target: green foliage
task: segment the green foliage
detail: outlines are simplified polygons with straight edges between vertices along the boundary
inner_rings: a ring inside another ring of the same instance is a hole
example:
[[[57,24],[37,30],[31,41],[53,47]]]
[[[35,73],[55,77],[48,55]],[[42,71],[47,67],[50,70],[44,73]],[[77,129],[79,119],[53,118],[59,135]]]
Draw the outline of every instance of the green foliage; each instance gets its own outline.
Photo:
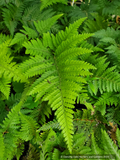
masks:
[[[43,0],[39,1],[27,0],[1,0],[0,3],[0,58],[0,144],[0,160],[26,159],[33,160],[33,159],[48,160],[66,159],[65,155],[70,156],[74,159],[74,155],[86,155],[108,154],[109,158],[115,155],[116,159],[120,159],[120,132],[119,128],[120,122],[120,107],[119,103],[120,99],[120,55],[120,48],[119,17],[120,3],[116,0],[86,0],[82,2],[78,1],[56,0]],[[26,155],[23,157],[24,152]],[[77,110],[76,105],[79,109]]]
[[[40,8],[42,10],[50,5],[54,4],[55,3],[60,3],[67,4],[67,0],[48,0],[50,1],[46,0],[41,0],[42,2],[42,4]]]
[[[26,54],[30,54],[31,58],[20,65],[21,72],[27,77],[31,77],[41,75],[41,77],[37,79],[31,86],[28,94],[31,95],[36,94],[36,101],[41,98],[45,101],[48,101],[52,108],[52,110],[56,110],[55,114],[61,126],[69,148],[71,153],[72,139],[72,112],[73,114],[72,108],[74,108],[73,104],[75,103],[75,99],[78,91],[82,88],[76,83],[84,82],[83,81],[81,76],[91,75],[88,69],[95,69],[95,67],[83,61],[76,60],[72,57],[75,57],[86,52],[90,52],[92,51],[83,48],[79,48],[75,47],[78,42],[82,42],[85,39],[91,36],[91,34],[85,34],[77,35],[77,29],[84,19],[80,19],[73,24],[66,28],[65,32],[61,31],[55,36],[52,34],[46,33],[48,34],[43,34],[43,44],[39,39],[35,40],[31,40],[31,41],[23,44],[26,48]],[[76,55],[73,53],[76,52]],[[69,97],[68,92],[70,95]],[[67,123],[66,118],[68,121]],[[43,53],[44,50],[44,55]],[[62,69],[61,67],[62,64]]]

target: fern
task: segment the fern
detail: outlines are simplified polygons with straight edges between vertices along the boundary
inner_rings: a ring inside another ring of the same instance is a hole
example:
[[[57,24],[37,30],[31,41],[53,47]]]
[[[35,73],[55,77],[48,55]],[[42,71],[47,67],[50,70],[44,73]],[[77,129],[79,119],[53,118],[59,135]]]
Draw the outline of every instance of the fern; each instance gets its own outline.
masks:
[[[28,155],[27,153],[26,160],[33,160],[34,159],[39,160],[40,158],[40,153],[39,152],[34,145],[30,143],[29,146]]]
[[[42,0],[42,4],[40,8],[42,10],[50,5],[52,5],[54,3],[55,4],[56,3],[60,3],[67,4],[67,1],[65,0],[53,0],[47,1],[49,0],[43,0],[45,1]]]
[[[37,30],[40,34],[47,32],[56,21],[56,20],[62,16],[62,13],[61,15],[57,15],[53,17],[43,21],[39,21],[38,23],[34,22],[35,26]]]
[[[120,150],[118,150],[118,148],[114,143],[109,137],[106,132],[102,130],[103,139],[102,137],[102,139],[104,144],[107,144],[103,146],[105,151],[108,153],[115,155],[117,160],[119,160],[120,158]]]
[[[111,63],[111,65],[116,65],[116,69],[119,71],[120,70],[119,65],[120,58],[119,55],[119,31],[109,27],[110,28],[108,28],[105,30],[102,29],[102,30],[96,32],[94,36],[95,37],[99,39],[98,46],[102,47],[102,45],[105,49],[103,50],[105,50],[105,54],[106,54],[108,58]]]
[[[21,128],[20,133],[21,139],[26,140],[26,141],[30,140],[34,137],[36,137],[36,134],[37,124],[31,117],[23,115],[24,114],[20,113],[21,123]]]
[[[6,7],[8,8],[3,8],[3,12],[4,22],[7,27],[10,31],[10,32],[13,37],[13,35],[15,31],[16,26],[17,28],[17,23],[19,22],[17,22],[21,16],[21,12],[18,7],[12,4],[10,4]]]
[[[108,27],[106,26],[108,25],[106,21],[105,22],[103,17],[99,15],[94,13],[93,15],[92,13],[92,17],[95,19],[92,20],[90,19],[85,22],[85,24],[84,29],[86,33],[93,33],[97,31]]]
[[[1,141],[0,150],[0,158],[1,160],[4,159],[5,149],[4,143],[4,139],[2,133],[0,133],[0,143]]]
[[[96,155],[101,154],[101,155],[105,152],[103,150],[99,148],[95,140],[94,134],[92,132],[92,148],[91,146],[93,153],[94,154]]]
[[[4,44],[3,42],[0,46],[0,48],[2,52],[0,54],[0,71],[1,69],[0,74],[0,89],[2,93],[7,97],[5,98],[8,98],[10,91],[10,87],[9,83],[11,82],[11,78],[13,78],[14,81],[20,81],[20,80],[25,82],[26,81],[27,81],[23,75],[17,70],[17,66],[13,61],[12,63],[12,59],[14,58],[10,57],[10,51],[9,46],[10,40],[7,41],[6,40]]]
[[[55,148],[52,156],[52,160],[55,160],[60,158],[60,151],[59,150]]]
[[[16,143],[18,139],[18,130],[20,126],[19,125],[20,121],[19,120],[18,114],[20,107],[19,109],[19,105],[17,106],[9,112],[8,116],[9,117],[4,120],[2,126],[1,124],[2,129],[1,127],[0,131],[4,136],[4,144],[2,144],[5,149],[4,159],[6,160],[8,157],[12,159],[14,151],[15,146],[16,148]],[[14,116],[14,120],[13,118]]]
[[[73,6],[67,6],[68,0],[44,0],[39,1],[27,0],[0,0],[0,28],[1,32],[0,37],[0,114],[0,160],[10,160],[15,158],[18,160],[22,158],[24,150],[26,151],[26,147],[25,142],[30,145],[24,158],[27,159],[40,159],[44,160],[59,159],[66,159],[65,155],[72,156],[69,158],[74,159],[74,155],[79,155],[108,154],[109,158],[113,158],[120,159],[120,142],[119,137],[120,133],[119,129],[109,125],[112,122],[120,124],[120,120],[119,116],[120,112],[119,98],[120,84],[120,69],[119,65],[120,59],[120,54],[119,22],[114,16],[119,15],[120,2],[116,0],[107,1],[103,0],[86,0],[79,5],[76,0]],[[46,123],[46,117],[49,118],[52,109],[55,113],[53,121]],[[75,113],[76,103],[79,109]],[[88,109],[82,109],[81,103]],[[86,18],[78,19],[82,17],[88,17],[88,21]],[[83,20],[85,22],[82,26]],[[108,135],[110,132],[110,138]]]
[[[39,39],[23,44],[27,48],[26,53],[30,53],[31,55],[35,55],[35,57],[32,57],[27,61],[20,65],[21,72],[23,72],[26,77],[31,77],[35,75],[41,75],[41,77],[36,80],[31,87],[29,91],[29,95],[36,94],[37,92],[36,100],[39,100],[41,98],[45,101],[49,100],[49,103],[54,111],[55,110],[57,109],[56,113],[55,113],[59,122],[61,126],[70,151],[71,153],[72,139],[72,131],[73,127],[72,122],[72,116],[73,110],[72,112],[73,105],[77,95],[77,92],[81,90],[80,84],[79,86],[74,79],[75,76],[78,80],[78,82],[81,82],[81,77],[79,77],[79,74],[83,76],[88,75],[91,73],[87,70],[90,69],[95,69],[95,67],[83,61],[73,60],[72,61],[72,57],[75,57],[74,52],[75,51],[76,52],[76,56],[80,54],[82,54],[87,51],[88,52],[92,52],[85,49],[74,48],[77,43],[82,41],[92,35],[90,34],[77,35],[77,29],[84,19],[80,19],[73,24],[68,28],[67,27],[65,32],[61,31],[56,36],[48,34],[48,40],[46,44],[42,43]],[[43,36],[43,43],[44,41],[44,37],[46,41],[46,36]],[[54,52],[50,52],[52,51],[50,49],[54,49]],[[68,53],[69,55],[70,59],[68,59]],[[51,47],[50,48],[49,50],[47,46]],[[80,52],[81,49],[83,53]],[[69,92],[69,97],[68,95]],[[63,121],[60,120],[62,119]]]
[[[119,147],[120,145],[120,130],[117,128],[116,134],[118,142]]]
[[[17,43],[22,43],[22,44],[26,41],[30,39],[32,39],[36,38],[40,36],[42,36],[43,33],[49,31],[52,26],[56,21],[58,18],[62,16],[62,14],[60,15],[53,16],[53,17],[43,21],[34,22],[34,23],[36,30],[36,32],[34,29],[24,26],[23,25],[24,30],[19,30],[23,33],[17,33],[13,39],[12,40],[10,44],[11,45],[13,45]],[[33,39],[33,43],[35,42]],[[37,44],[40,45],[40,44],[41,43]],[[32,48],[32,46],[29,47]]]
[[[2,155],[4,158],[6,160],[9,159],[7,158],[12,159],[14,155],[19,156],[17,148],[18,142],[21,139],[25,139],[25,133],[21,132],[24,130],[24,126],[26,126],[28,125],[27,121],[27,120],[32,118],[29,118],[29,117],[25,119],[25,118],[22,119],[22,123],[24,121],[27,123],[23,125],[23,124],[20,123],[22,117],[25,117],[20,111],[21,108],[24,103],[24,102],[26,98],[26,93],[28,90],[28,88],[26,88],[22,95],[20,100],[18,104],[12,108],[9,112],[7,116],[0,125],[0,134],[4,135],[4,140],[1,139],[1,142],[3,141],[5,143],[1,143],[1,147],[2,150],[2,147],[5,151],[2,153],[5,155]],[[34,136],[35,135],[34,139],[34,143],[36,143],[36,139],[37,140],[39,139],[37,133],[36,135],[36,130],[33,129],[36,127],[36,124],[33,120],[32,123],[34,124],[34,128],[31,123],[32,128],[31,126],[31,128],[29,126],[27,127],[30,128],[30,133],[31,134],[27,134],[28,137],[26,138],[30,139],[31,135],[33,135],[33,132],[35,133]],[[22,133],[23,134],[24,136],[21,137]],[[26,132],[26,127],[25,130]],[[1,151],[0,153],[1,155]],[[4,154],[5,153],[7,154]]]
[[[112,92],[116,91],[115,92],[119,91],[119,84],[120,86],[119,77],[119,73],[115,70],[116,68],[116,66],[110,67],[108,67],[110,63],[108,61],[107,63],[107,58],[105,56],[101,57],[98,57],[98,55],[93,55],[86,57],[82,57],[82,59],[88,61],[90,63],[94,64],[97,69],[93,71],[93,76],[91,76],[91,79],[89,75],[88,77],[88,85],[89,83],[88,88],[88,90],[92,96],[94,92],[95,95],[97,95],[98,91],[99,90],[101,94],[104,92]],[[102,68],[100,67],[102,64]]]
[[[52,120],[54,121],[51,121],[47,123],[46,123],[41,127],[39,127],[41,128],[37,130],[37,132],[41,131],[45,131],[51,129],[51,128],[54,129],[61,129],[59,124],[56,120]]]
[[[35,108],[31,111],[30,107],[31,109],[31,102],[29,106],[26,107],[29,108],[31,117],[34,117],[32,118],[36,119],[36,121],[43,125],[46,121],[46,117],[49,118],[50,118],[51,113],[51,109],[52,108],[48,107],[48,104],[43,102],[40,104]],[[38,102],[35,103],[33,100],[33,107],[36,103],[37,106]]]

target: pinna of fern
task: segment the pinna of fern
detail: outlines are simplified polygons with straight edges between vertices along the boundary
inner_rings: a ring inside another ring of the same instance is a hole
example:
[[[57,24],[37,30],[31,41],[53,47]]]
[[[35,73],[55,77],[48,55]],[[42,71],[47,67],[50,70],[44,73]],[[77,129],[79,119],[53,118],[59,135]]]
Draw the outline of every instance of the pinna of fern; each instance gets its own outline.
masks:
[[[116,71],[116,66],[114,65],[111,66],[111,64],[106,56],[102,56],[99,54],[93,54],[89,53],[89,54],[80,55],[80,59],[88,62],[92,64],[97,68],[96,70],[92,70],[93,75],[87,76],[86,78],[87,84],[85,85],[89,96],[89,98],[86,97],[86,100],[95,106],[96,106],[95,110],[98,110],[104,115],[106,111],[106,105],[113,105],[113,103],[116,107],[119,103],[119,101],[116,93],[120,91],[120,76],[117,70]],[[86,43],[85,46],[87,45]],[[89,45],[88,48],[90,47]]]
[[[0,159],[5,159],[3,160],[11,159],[15,156],[16,156],[18,160],[21,155],[24,148],[23,143],[26,140],[33,140],[34,144],[39,143],[40,146],[40,141],[41,141],[38,133],[36,132],[38,125],[37,123],[32,117],[24,115],[25,114],[21,113],[21,105],[22,107],[26,98],[26,91],[27,93],[26,88],[22,95],[20,100],[18,104],[14,106],[13,107],[9,112],[7,116],[0,125],[0,138],[1,142],[0,151]],[[20,152],[18,151],[21,150]]]
[[[93,51],[85,48],[80,48],[75,45],[90,37],[93,34],[78,34],[77,29],[86,18],[83,18],[71,24],[65,31],[60,31],[55,36],[48,32],[43,34],[43,40],[38,39],[29,41],[24,43],[23,45],[26,49],[26,53],[31,55],[30,59],[22,63],[19,68],[26,78],[30,78],[35,76],[39,77],[35,81],[31,86],[29,90],[28,95],[36,95],[36,101],[40,99],[43,101],[49,101],[50,107],[51,105],[52,110],[56,110],[55,114],[60,125],[68,147],[70,152],[72,151],[72,145],[73,125],[72,121],[73,117],[73,110],[76,97],[82,89],[82,83],[86,83],[84,76],[91,75],[88,69],[95,69],[94,66],[84,61],[77,60],[76,57],[81,54],[88,53]]]
[[[10,92],[10,84],[12,80],[15,81],[19,82],[19,81],[23,82],[27,82],[27,79],[23,76],[21,72],[20,73],[17,67],[17,65],[14,61],[13,63],[13,57],[11,55],[12,51],[9,47],[11,40],[11,39],[7,37],[9,36],[5,36],[1,35],[1,41],[3,41],[0,45],[0,51],[1,49],[0,56],[0,90],[4,96],[8,99]]]

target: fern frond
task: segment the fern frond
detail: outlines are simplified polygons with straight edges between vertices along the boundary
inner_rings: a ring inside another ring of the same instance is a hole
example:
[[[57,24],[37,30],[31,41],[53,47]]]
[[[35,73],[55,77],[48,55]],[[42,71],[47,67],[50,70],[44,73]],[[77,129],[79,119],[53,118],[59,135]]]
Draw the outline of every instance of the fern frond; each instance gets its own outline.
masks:
[[[108,154],[112,154],[115,155],[117,160],[119,160],[120,158],[120,150],[118,150],[118,146],[117,148],[116,144],[114,144],[114,143],[109,137],[105,130],[101,130],[102,132],[102,140],[104,149]]]
[[[59,18],[64,14],[60,14],[60,15],[53,16],[53,17],[43,21],[34,22],[35,28],[36,26],[36,30],[39,32],[40,36],[42,33],[47,33],[45,32],[49,31],[52,26],[57,20]]]
[[[106,105],[113,105],[113,103],[116,107],[119,102],[119,98],[118,100],[117,96],[114,96],[116,95],[112,92],[108,93],[109,92],[105,93],[104,93],[100,96],[102,97],[99,97],[97,101],[94,105],[98,107],[95,109],[98,109],[102,114],[103,116],[105,114],[106,110]]]
[[[87,147],[84,146],[86,138],[86,137],[82,131],[81,133],[77,134],[76,133],[73,137],[74,142],[73,149],[73,154],[87,154],[85,153],[89,154],[91,151],[90,147],[86,146]]]
[[[94,92],[95,95],[97,95],[98,91],[99,90],[101,94],[104,92],[112,92],[116,91],[115,92],[119,91],[120,87],[120,76],[118,72],[116,70],[116,66],[110,67],[108,67],[110,63],[111,62],[106,62],[107,60],[106,56],[100,57],[97,56],[99,55],[90,55],[86,58],[85,56],[81,56],[82,60],[86,60],[88,62],[94,64],[97,69],[93,71],[93,75],[90,77],[89,75],[87,79],[88,81],[88,90],[92,96]]]
[[[1,75],[0,78],[0,90],[6,97],[8,99],[10,92],[10,87],[12,86],[9,85],[11,81],[12,80],[8,77],[3,76],[5,75]]]
[[[40,3],[41,3],[40,1],[36,1],[36,2],[37,3],[32,5],[31,3],[30,7],[28,3],[22,17],[22,23],[24,26],[31,27],[32,29],[36,28],[34,26],[34,21],[38,22],[37,21],[45,20],[49,18],[50,18],[55,15],[55,13],[52,9],[48,8],[49,9],[42,11],[44,12],[40,12]]]
[[[50,109],[49,105],[44,102],[40,105],[39,111],[40,110],[38,117],[39,115],[39,123],[43,125],[46,121],[46,117],[50,118],[48,117],[50,116],[52,112],[51,111],[51,107]],[[37,111],[38,113],[38,108]],[[35,103],[35,102],[34,101],[34,103]],[[49,123],[49,122],[48,121],[48,123]]]
[[[11,39],[11,36],[7,35],[1,33],[0,36],[0,44],[5,43],[3,42],[7,41]]]
[[[76,46],[77,43],[79,43],[88,38],[93,35],[91,34],[83,34],[79,35],[71,36],[72,37],[68,39],[70,40],[65,40],[61,42],[61,43],[56,50],[55,55],[59,54],[66,50],[68,50],[68,49],[73,47]],[[55,43],[55,39],[53,42],[54,45],[57,45]],[[56,41],[57,43],[57,38]]]
[[[23,43],[25,39],[26,40],[27,40],[26,37],[27,36],[21,33],[16,33],[14,37],[11,41],[10,45],[13,45],[18,43],[21,42]]]
[[[20,133],[21,139],[26,140],[26,141],[30,140],[34,137],[36,137],[37,124],[33,119],[32,117],[24,115],[21,113],[20,112],[21,126]]]
[[[94,133],[92,133],[92,146],[91,146],[93,154],[98,155],[99,154],[103,154],[105,152],[103,150],[99,148],[97,142],[95,140]],[[100,159],[99,158],[99,160],[100,160]]]
[[[19,10],[19,9],[16,5],[9,3],[11,4],[7,5],[7,7],[2,9],[3,13],[3,17],[5,25],[6,25],[10,32],[12,36],[13,36],[13,35],[15,31],[15,29],[18,23],[19,18],[21,18],[21,10]]]
[[[31,28],[24,26],[23,25],[24,30],[20,30],[23,34],[28,35],[29,39],[31,39],[32,37],[32,39],[37,37],[38,35],[36,31]]]
[[[116,134],[118,143],[119,147],[120,145],[120,130],[117,128]]]
[[[7,2],[3,0],[1,0],[0,3],[1,7],[3,5],[7,5],[7,4],[12,2],[13,4],[14,0],[8,0]]]
[[[92,20],[90,19],[85,22],[85,24],[84,29],[86,33],[93,33],[97,31],[108,27],[107,26],[106,20],[105,22],[103,16],[101,16],[97,14],[92,14],[92,15],[94,19]]]
[[[118,29],[117,32],[114,28],[110,27],[107,27],[106,31],[105,29],[102,29],[102,30],[95,32],[96,33],[92,36],[98,38],[101,38],[101,42],[103,37],[104,40],[105,37],[107,37],[105,38],[110,37],[114,40],[119,34]],[[104,41],[104,42],[105,42],[106,41]]]
[[[3,135],[0,130],[0,144],[1,142],[0,149],[0,159],[3,160],[4,159],[5,149],[4,140]]]
[[[32,55],[30,59],[21,64],[20,67],[21,71],[28,77],[32,77],[35,75],[41,76],[31,85],[28,95],[36,94],[36,101],[42,98],[42,101],[50,101],[47,103],[51,105],[52,110],[56,110],[55,114],[61,127],[64,136],[70,152],[72,151],[72,143],[73,125],[72,121],[73,117],[73,111],[74,105],[76,97],[82,88],[81,83],[84,82],[84,76],[91,75],[89,71],[91,69],[95,69],[94,66],[84,61],[76,60],[74,59],[79,55],[92,52],[91,50],[79,48],[76,46],[78,42],[80,42],[87,38],[93,34],[84,34],[78,35],[77,30],[79,26],[86,19],[84,18],[73,23],[69,28],[66,28],[65,32],[61,31],[55,37],[52,33],[51,36],[49,33],[43,34],[43,42],[39,40],[39,39],[24,43],[24,46],[27,48],[26,53]],[[77,53],[74,56],[73,53],[75,52]],[[46,43],[45,40],[49,37]],[[69,57],[70,52],[70,59]]]
[[[10,40],[9,40],[4,43],[0,44],[0,51],[1,49],[0,58],[0,84],[1,88],[0,89],[7,98],[8,98],[10,91],[10,87],[9,83],[11,82],[11,78],[13,78],[14,81],[20,81],[20,80],[25,82],[26,81],[25,78],[20,71],[17,70],[17,64],[16,66],[15,62],[12,62],[13,58],[14,57],[10,57],[10,51],[11,51],[8,46],[9,46]]]
[[[43,10],[45,8],[46,8],[51,5],[56,3],[60,3],[67,4],[67,1],[65,0],[41,0],[42,2],[40,9]]]
[[[77,30],[78,28],[83,22],[86,18],[87,17],[83,18],[82,18],[76,21],[72,24],[71,23],[69,27],[66,27],[66,28],[65,32],[61,31],[56,35],[56,37],[55,39],[53,35],[52,34],[53,43],[55,46],[56,47],[69,38],[71,38],[75,37],[76,33],[77,35]],[[85,34],[87,36],[86,38],[83,34],[78,36],[82,36],[78,38],[80,39],[80,41],[81,41],[91,36],[93,35],[91,34],[90,33],[89,36],[87,35],[89,34]],[[73,42],[74,44],[74,39],[72,42],[71,40],[71,46]],[[84,38],[82,39],[79,38]]]
[[[7,159],[8,157],[12,159],[14,154],[14,150],[17,146],[16,144],[19,137],[19,135],[18,137],[19,133],[18,131],[20,127],[19,125],[20,123],[18,113],[20,110],[19,106],[20,105],[16,106],[9,112],[7,119],[6,117],[5,120],[4,119],[3,124],[0,124],[1,128],[1,132],[2,132],[4,136],[4,140],[5,152],[7,154],[4,154],[4,159]]]
[[[51,121],[46,124],[45,124],[41,127],[39,127],[41,128],[36,131],[43,131],[41,130],[45,131],[51,129],[49,128],[56,129],[60,129],[60,127],[59,123],[55,120]]]
[[[53,152],[52,159],[53,160],[59,159],[60,157],[60,151],[59,150],[55,148]]]
[[[43,45],[41,41],[39,41],[41,40],[37,38],[37,40],[31,40],[31,42],[26,42],[22,45],[27,48],[26,53],[26,54],[37,55],[37,54],[41,55],[42,54],[43,56],[43,52],[45,56],[45,54],[48,55],[49,55],[49,50],[45,47]]]
[[[4,139],[5,153],[7,154],[4,154],[4,159],[7,160],[8,158],[10,159],[14,158],[13,157],[16,153],[15,151],[17,147],[18,141],[19,140],[21,136],[20,129],[20,114],[19,116],[20,110],[21,108],[24,103],[24,102],[26,98],[26,93],[28,90],[28,88],[26,88],[22,95],[20,100],[18,104],[12,108],[9,112],[7,116],[4,120],[2,124],[0,124],[0,134],[2,133],[4,135]]]
[[[42,149],[43,155],[45,159],[48,157],[51,159],[52,159],[52,151],[54,147],[57,143],[57,136],[55,132],[51,129],[48,134],[45,140],[45,144],[44,142]]]

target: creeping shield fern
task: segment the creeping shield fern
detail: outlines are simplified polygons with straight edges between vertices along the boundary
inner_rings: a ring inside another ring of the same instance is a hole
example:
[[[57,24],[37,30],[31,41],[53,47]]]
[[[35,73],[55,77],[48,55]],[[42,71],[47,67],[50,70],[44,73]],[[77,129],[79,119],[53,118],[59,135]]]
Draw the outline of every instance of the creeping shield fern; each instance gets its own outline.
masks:
[[[92,65],[83,61],[78,60],[77,57],[78,55],[86,53],[91,53],[89,52],[93,51],[85,48],[77,47],[77,44],[93,35],[91,34],[78,34],[77,29],[86,18],[83,18],[71,24],[65,31],[60,31],[56,36],[48,32],[43,34],[43,38],[41,39],[38,38],[24,43],[23,45],[26,49],[26,54],[30,54],[30,59],[21,64],[19,68],[26,78],[32,78],[33,76],[37,76],[34,82],[31,86],[29,90],[28,95],[36,95],[36,101],[42,99],[42,101],[49,101],[50,107],[51,105],[52,110],[55,110],[55,114],[60,125],[68,147],[70,152],[72,151],[72,143],[73,125],[72,121],[73,117],[73,110],[75,101],[77,96],[81,91],[85,82],[86,82],[84,77],[90,75],[89,69],[94,69],[96,68]],[[36,23],[36,28],[38,28],[37,25],[41,25]]]

